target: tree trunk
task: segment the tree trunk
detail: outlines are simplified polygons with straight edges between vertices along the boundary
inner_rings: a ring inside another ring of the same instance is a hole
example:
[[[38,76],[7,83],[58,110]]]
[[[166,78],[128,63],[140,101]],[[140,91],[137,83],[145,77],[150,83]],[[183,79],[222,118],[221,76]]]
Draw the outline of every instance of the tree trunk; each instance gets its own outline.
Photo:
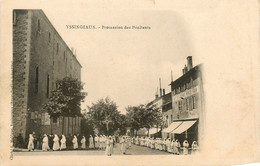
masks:
[[[70,133],[69,134],[70,123],[70,117],[68,117],[68,136]]]
[[[148,130],[148,135],[147,135],[149,138],[149,129],[151,128],[147,128]]]
[[[64,134],[64,116],[62,116],[62,134]]]
[[[74,136],[74,129],[73,131],[74,121],[74,117],[72,117],[72,133]]]
[[[51,132],[52,135],[52,118],[50,118],[50,122]]]

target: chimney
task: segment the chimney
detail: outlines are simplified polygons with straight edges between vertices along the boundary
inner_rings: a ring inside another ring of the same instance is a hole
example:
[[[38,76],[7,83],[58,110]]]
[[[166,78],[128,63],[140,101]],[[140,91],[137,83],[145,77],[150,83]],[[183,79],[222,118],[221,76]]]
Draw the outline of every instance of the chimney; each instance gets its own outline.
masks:
[[[185,66],[182,70],[184,76],[185,72]]]
[[[155,100],[156,99],[159,97],[158,92],[158,86],[157,89],[155,96]]]
[[[185,64],[185,68],[183,69],[185,69],[185,73],[187,73],[189,71],[187,66]]]
[[[162,96],[162,92],[161,83],[161,78],[159,78],[160,91],[160,98]]]
[[[187,61],[188,71],[192,69],[193,67],[192,60],[192,56],[188,56],[187,59]]]
[[[165,89],[163,89],[163,97],[165,94]]]
[[[171,82],[173,82],[173,72],[171,70]]]

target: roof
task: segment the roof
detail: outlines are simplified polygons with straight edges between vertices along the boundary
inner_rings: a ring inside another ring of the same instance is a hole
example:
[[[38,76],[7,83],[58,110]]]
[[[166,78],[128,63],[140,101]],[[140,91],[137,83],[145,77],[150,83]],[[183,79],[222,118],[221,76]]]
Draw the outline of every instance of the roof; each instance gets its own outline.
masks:
[[[203,64],[200,64],[194,67],[186,73],[174,81],[169,84],[169,85],[174,86],[178,86],[184,83],[185,82],[189,82],[191,78],[192,78],[194,81],[197,77],[198,79],[199,73],[202,69]]]

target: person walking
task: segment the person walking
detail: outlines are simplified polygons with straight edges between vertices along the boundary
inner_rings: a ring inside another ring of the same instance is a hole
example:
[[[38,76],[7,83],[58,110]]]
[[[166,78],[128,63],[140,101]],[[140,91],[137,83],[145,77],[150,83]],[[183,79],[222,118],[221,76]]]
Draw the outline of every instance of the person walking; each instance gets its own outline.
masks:
[[[196,154],[198,150],[198,145],[196,141],[193,141],[192,146],[192,154]]]
[[[81,149],[86,149],[86,140],[84,135],[81,140]]]
[[[48,137],[45,133],[42,141],[43,142],[42,145],[42,151],[49,151],[50,149],[49,144]]]
[[[60,149],[59,140],[58,136],[57,135],[57,134],[54,135],[53,144],[53,150],[55,151]]]
[[[76,136],[74,134],[74,137],[72,141],[73,145],[73,149],[76,150],[74,149],[78,149],[78,141]]]
[[[93,149],[94,148],[94,144],[92,135],[90,135],[89,140],[89,149]]]
[[[60,150],[62,150],[66,149],[66,137],[63,135],[62,134],[61,143]]]
[[[34,150],[34,141],[33,143],[34,139],[34,138],[32,134],[29,134],[29,140],[27,148],[28,148],[28,151],[30,151]]]
[[[98,137],[97,133],[94,139],[95,143],[95,147],[96,149],[99,148],[99,135]]]
[[[120,146],[121,152],[122,154],[126,154],[126,143],[125,138],[123,135],[120,141]]]
[[[113,141],[111,136],[110,135],[106,141],[106,151],[105,151],[107,156],[111,156],[113,152]]]
[[[186,139],[183,143],[183,153],[184,155],[188,155],[188,152],[189,144],[187,140]]]

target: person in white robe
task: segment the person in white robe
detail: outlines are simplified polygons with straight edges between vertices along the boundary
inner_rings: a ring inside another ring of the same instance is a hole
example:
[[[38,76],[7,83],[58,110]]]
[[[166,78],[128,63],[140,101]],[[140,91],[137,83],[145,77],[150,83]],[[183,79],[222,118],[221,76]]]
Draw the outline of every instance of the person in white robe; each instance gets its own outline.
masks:
[[[192,154],[196,154],[198,150],[198,145],[196,141],[193,141],[192,146]]]
[[[62,150],[66,149],[66,139],[65,135],[62,135],[61,143],[60,150]]]
[[[98,142],[98,146],[99,144],[98,148],[101,149],[102,149],[103,144],[102,146],[103,139],[103,135],[100,135]]]
[[[121,153],[124,154],[126,153],[125,138],[123,135],[120,141],[120,145]]]
[[[78,149],[78,143],[77,138],[74,134],[74,137],[72,141],[73,145],[73,149]]]
[[[188,155],[188,152],[189,144],[187,140],[186,139],[183,143],[183,153],[184,155]]]
[[[96,149],[99,148],[99,135],[98,137],[97,133],[94,139],[95,143],[95,147]]]
[[[58,134],[55,134],[53,140],[53,150],[55,151],[60,149],[59,140],[58,136],[56,135]]]
[[[106,141],[107,139],[105,135],[103,135],[102,142],[102,149],[105,149],[106,147]],[[112,139],[113,141],[113,138]]]
[[[89,140],[89,149],[93,149],[94,147],[94,143],[92,135],[90,135]]]
[[[106,141],[106,150],[105,151],[106,155],[111,156],[113,152],[113,141],[111,136],[110,135]]]
[[[166,141],[166,146],[167,152],[171,153],[171,141],[169,137]]]
[[[81,149],[86,149],[86,140],[84,135],[81,140]]]
[[[34,148],[34,141],[33,143],[34,139],[34,138],[32,134],[29,134],[29,140],[27,148],[28,148],[28,151],[32,151]]]
[[[174,137],[171,143],[171,150],[173,154],[177,154],[176,153],[175,141]]]
[[[50,147],[49,149],[49,143],[48,138],[46,134],[44,134],[43,140],[42,143],[43,141],[42,146],[42,151],[49,151]]]
[[[175,146],[175,152],[178,156],[180,153],[180,148],[181,146],[179,141],[177,140],[179,139],[176,139],[175,144],[174,148]]]

